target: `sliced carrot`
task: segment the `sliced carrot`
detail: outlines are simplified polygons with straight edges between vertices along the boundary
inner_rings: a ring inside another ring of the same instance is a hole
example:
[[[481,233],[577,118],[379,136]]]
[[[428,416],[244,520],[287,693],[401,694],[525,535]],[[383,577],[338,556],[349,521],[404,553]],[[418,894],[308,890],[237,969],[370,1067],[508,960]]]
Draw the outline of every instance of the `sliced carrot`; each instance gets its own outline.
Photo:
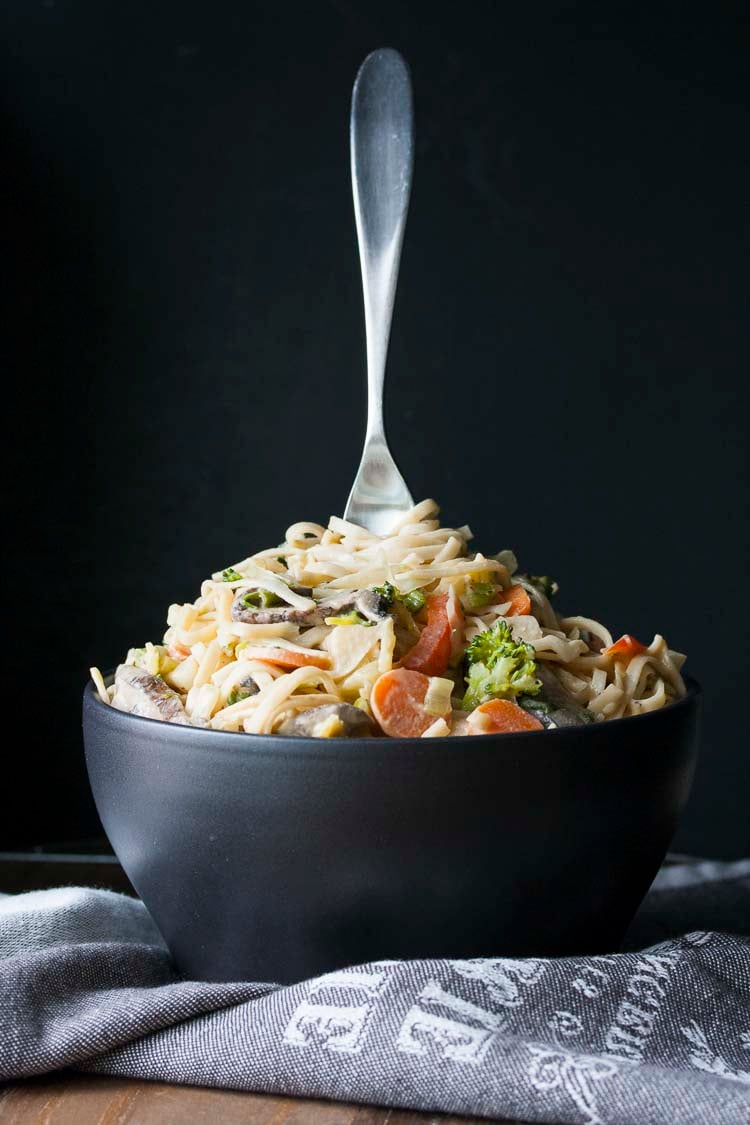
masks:
[[[509,606],[505,611],[503,616],[518,616],[530,614],[532,604],[528,592],[520,585],[513,585],[505,590],[500,592],[498,604],[504,604],[510,602]]]
[[[288,668],[294,668],[310,666],[322,669],[328,669],[331,665],[330,657],[323,653],[314,651],[305,652],[273,646],[248,646],[242,650],[242,658],[246,660],[257,660]]]
[[[191,649],[179,642],[174,641],[169,644],[167,649],[168,653],[171,658],[181,662],[186,659],[191,655]]]
[[[542,724],[538,719],[510,700],[501,700],[497,699],[486,702],[477,707],[472,714],[479,713],[485,717],[483,733],[507,733],[519,731],[544,729]]]
[[[616,658],[629,658],[633,656],[641,654],[647,650],[646,646],[644,645],[633,636],[629,634],[625,634],[607,648],[603,649],[603,655],[610,655]]]
[[[396,668],[383,674],[375,681],[370,698],[370,704],[373,715],[385,734],[391,737],[420,737],[440,717],[425,713],[423,705],[429,685],[429,677],[420,672],[403,668]]]
[[[399,663],[399,667],[420,672],[426,675],[441,676],[446,670],[451,654],[452,627],[447,608],[449,594],[431,595],[427,603],[427,623],[421,633],[420,638]]]

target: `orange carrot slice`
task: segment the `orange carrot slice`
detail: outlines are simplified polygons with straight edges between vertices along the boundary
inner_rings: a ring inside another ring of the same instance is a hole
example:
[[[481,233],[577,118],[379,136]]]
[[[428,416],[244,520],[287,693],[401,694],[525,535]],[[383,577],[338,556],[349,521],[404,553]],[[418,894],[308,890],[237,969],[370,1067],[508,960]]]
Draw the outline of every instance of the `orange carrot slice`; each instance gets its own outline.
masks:
[[[610,655],[616,658],[628,659],[633,656],[638,655],[646,651],[646,646],[630,634],[625,634],[610,646],[602,651],[604,655]]]
[[[323,653],[314,651],[305,652],[273,646],[249,646],[242,650],[242,658],[246,660],[257,660],[287,668],[295,668],[309,666],[327,670],[331,665],[330,657]]]
[[[531,614],[531,600],[526,590],[520,585],[513,585],[509,588],[501,592],[499,596],[499,600],[498,604],[504,604],[509,601],[510,605],[505,611],[503,616],[518,616]]]
[[[374,684],[370,699],[370,705],[374,716],[384,733],[391,737],[420,737],[440,717],[425,713],[423,705],[429,685],[429,677],[420,672],[403,668],[397,668],[381,675]]]
[[[510,700],[492,700],[482,704],[476,708],[474,713],[478,712],[485,716],[486,729],[482,733],[508,733],[520,731],[544,729],[542,724],[538,719]]]
[[[449,594],[432,595],[427,601],[427,623],[423,629],[419,639],[399,663],[399,667],[423,673],[428,676],[442,676],[446,670],[451,653],[451,644],[452,628],[447,609]]]

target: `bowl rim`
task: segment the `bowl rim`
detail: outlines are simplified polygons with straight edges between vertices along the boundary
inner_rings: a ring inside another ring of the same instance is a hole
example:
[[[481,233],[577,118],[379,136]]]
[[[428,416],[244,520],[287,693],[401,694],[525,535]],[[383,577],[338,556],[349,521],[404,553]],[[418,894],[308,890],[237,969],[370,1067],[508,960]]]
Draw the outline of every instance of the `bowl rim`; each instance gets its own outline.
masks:
[[[355,747],[420,747],[424,749],[461,745],[468,750],[467,741],[472,745],[485,745],[490,741],[505,740],[509,735],[498,732],[467,736],[450,735],[438,738],[411,737],[407,738],[377,737],[326,739],[304,736],[253,733],[242,731],[226,731],[189,725],[172,723],[122,711],[101,700],[93,682],[89,680],[83,692],[84,708],[91,706],[100,709],[95,716],[144,728],[157,727],[168,740],[180,741],[184,738],[222,737],[233,736],[243,739],[248,749],[259,749],[271,740],[281,749],[331,750],[350,751]],[[571,734],[606,730],[614,731],[634,722],[655,721],[660,716],[670,715],[701,702],[703,690],[699,682],[690,675],[683,678],[687,691],[681,698],[657,710],[600,722],[585,723],[551,729],[510,732],[512,739],[537,739],[544,735],[546,740],[542,745],[551,746],[553,738],[569,740]],[[111,670],[104,674],[105,683],[113,674]]]

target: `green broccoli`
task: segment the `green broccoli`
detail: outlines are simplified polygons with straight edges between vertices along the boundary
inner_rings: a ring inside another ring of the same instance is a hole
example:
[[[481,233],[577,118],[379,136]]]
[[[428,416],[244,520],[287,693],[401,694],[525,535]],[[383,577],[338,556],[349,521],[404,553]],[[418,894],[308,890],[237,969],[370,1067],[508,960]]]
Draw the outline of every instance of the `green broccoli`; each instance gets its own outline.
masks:
[[[389,609],[393,604],[396,599],[398,592],[392,583],[387,581],[381,586],[376,586],[372,588],[373,592],[381,597],[385,604],[385,608]]]
[[[416,589],[404,594],[398,595],[398,600],[414,615],[424,608],[427,599],[424,593],[420,589]]]
[[[387,581],[381,586],[372,587],[373,591],[383,599],[386,609],[390,609],[395,602],[400,602],[412,615],[417,613],[426,605],[426,598],[422,590],[416,589],[404,594],[400,593],[392,583]]]
[[[536,695],[542,687],[541,681],[536,678],[535,650],[530,644],[515,641],[506,620],[498,620],[491,628],[476,635],[470,643],[466,651],[468,673],[466,677],[467,689],[462,705],[463,710],[471,710],[487,700],[497,698],[514,698],[520,695]]]

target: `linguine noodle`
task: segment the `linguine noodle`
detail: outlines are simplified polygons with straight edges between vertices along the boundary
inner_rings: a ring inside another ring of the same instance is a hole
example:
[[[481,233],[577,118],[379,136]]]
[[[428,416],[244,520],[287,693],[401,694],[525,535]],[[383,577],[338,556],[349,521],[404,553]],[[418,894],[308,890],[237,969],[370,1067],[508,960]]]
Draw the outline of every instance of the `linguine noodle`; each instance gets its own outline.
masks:
[[[560,725],[549,715],[575,713],[577,721],[613,719],[659,709],[684,694],[681,654],[671,651],[659,634],[647,646],[627,637],[616,643],[603,624],[583,616],[559,617],[550,600],[553,584],[521,574],[511,551],[492,556],[469,552],[470,529],[440,527],[437,503],[426,499],[403,516],[386,537],[332,516],[327,526],[303,521],[288,527],[283,544],[254,554],[204,581],[195,603],[170,605],[163,643],[130,650],[114,684],[107,687],[98,668],[91,671],[100,699],[121,709],[220,730],[260,734],[301,732],[327,737],[349,733],[342,717],[356,707],[371,733],[403,734],[403,708],[417,700],[422,713],[415,732],[427,737],[478,733],[505,728],[489,725],[510,704],[540,718],[536,725]],[[466,661],[480,649],[476,637],[500,634],[532,663],[527,695],[494,672],[487,699],[505,700],[505,708],[464,706]],[[552,702],[545,713],[539,700],[550,690]],[[410,675],[393,676],[395,668],[413,669]],[[392,695],[407,687],[415,698]]]

